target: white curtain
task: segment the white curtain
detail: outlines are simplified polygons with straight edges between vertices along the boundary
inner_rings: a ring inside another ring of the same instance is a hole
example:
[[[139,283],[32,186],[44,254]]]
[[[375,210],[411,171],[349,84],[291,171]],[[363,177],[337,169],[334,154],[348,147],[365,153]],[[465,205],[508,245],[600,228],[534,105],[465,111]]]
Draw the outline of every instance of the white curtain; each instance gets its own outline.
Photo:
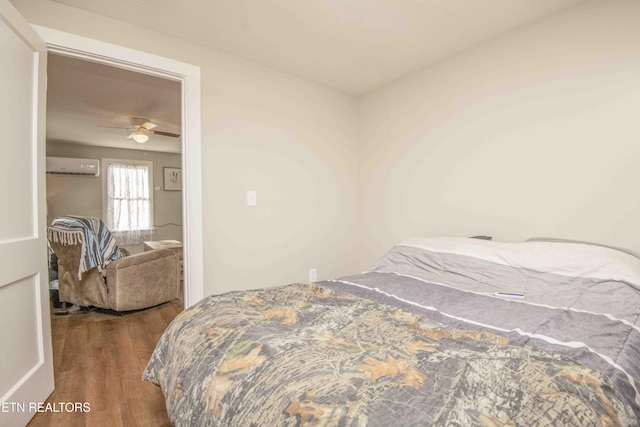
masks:
[[[107,173],[107,196],[108,200],[107,223],[110,230],[120,245],[138,244],[152,239],[151,204],[149,178],[149,169],[146,165],[124,164],[114,164],[108,164]]]

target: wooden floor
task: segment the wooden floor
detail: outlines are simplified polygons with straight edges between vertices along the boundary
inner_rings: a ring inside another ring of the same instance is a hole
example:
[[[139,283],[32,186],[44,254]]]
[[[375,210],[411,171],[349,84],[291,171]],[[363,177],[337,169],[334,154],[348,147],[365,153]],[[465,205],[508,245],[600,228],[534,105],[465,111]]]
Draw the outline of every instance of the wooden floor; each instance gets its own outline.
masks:
[[[52,315],[52,338],[55,380],[55,390],[46,402],[59,404],[63,402],[88,402],[91,411],[84,413],[55,413],[49,412],[39,413],[29,422],[28,427],[53,426],[170,426],[167,415],[163,396],[158,386],[141,380],[141,375],[158,340],[168,324],[182,309],[182,301],[176,300],[153,308],[121,315],[95,311],[71,313],[65,316]]]

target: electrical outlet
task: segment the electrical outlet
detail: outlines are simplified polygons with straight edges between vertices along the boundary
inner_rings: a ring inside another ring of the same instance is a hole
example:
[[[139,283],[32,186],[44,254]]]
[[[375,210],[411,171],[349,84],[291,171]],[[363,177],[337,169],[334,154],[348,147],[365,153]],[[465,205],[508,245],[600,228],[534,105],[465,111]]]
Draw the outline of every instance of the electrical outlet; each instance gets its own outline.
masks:
[[[317,280],[317,269],[315,268],[313,268],[309,270],[309,282],[316,282]]]

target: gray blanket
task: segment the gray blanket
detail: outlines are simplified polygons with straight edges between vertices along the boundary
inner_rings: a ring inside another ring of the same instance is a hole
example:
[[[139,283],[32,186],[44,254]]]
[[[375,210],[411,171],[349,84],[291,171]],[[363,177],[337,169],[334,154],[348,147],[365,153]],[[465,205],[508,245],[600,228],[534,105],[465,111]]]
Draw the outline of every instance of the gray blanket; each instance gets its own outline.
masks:
[[[455,327],[488,330],[508,337],[510,341],[559,355],[604,373],[623,393],[640,420],[640,397],[638,393],[640,381],[640,292],[634,284],[597,278],[567,276],[514,268],[463,255],[434,252],[407,246],[396,246],[366,273],[321,283],[334,289],[347,291],[372,300],[397,306],[412,312],[422,314]],[[519,295],[510,297],[499,293]]]

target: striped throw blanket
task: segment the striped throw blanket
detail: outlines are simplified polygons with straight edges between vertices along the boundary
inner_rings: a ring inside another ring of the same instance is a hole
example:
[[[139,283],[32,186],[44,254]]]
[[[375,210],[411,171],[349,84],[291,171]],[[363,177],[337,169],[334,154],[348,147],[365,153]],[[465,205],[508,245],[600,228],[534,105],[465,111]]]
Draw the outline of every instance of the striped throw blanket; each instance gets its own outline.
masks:
[[[102,220],[93,217],[65,216],[60,218],[55,219],[48,229],[48,238],[54,242],[59,242],[65,245],[81,244],[82,248],[82,254],[78,274],[79,279],[83,273],[97,267],[100,272],[112,261],[123,257],[114,238]]]

